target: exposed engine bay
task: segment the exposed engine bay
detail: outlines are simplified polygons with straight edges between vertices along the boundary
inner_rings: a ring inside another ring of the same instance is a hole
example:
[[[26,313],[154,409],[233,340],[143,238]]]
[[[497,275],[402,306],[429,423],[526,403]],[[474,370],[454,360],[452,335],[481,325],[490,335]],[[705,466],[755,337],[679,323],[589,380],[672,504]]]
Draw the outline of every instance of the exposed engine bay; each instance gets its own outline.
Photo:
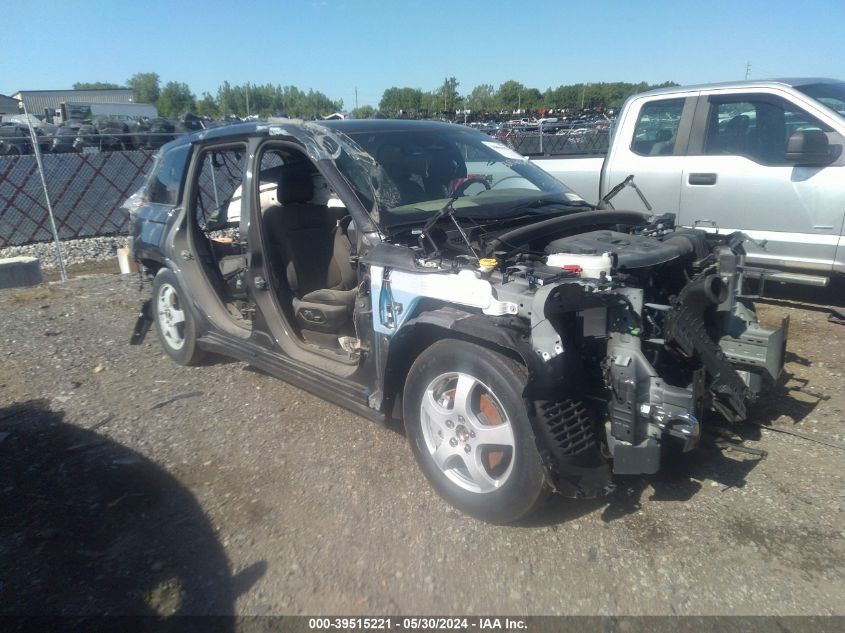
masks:
[[[778,379],[782,369],[787,323],[773,330],[759,325],[750,299],[742,294],[743,234],[713,236],[697,229],[675,229],[672,215],[654,216],[633,212],[592,210],[489,229],[481,224],[454,221],[454,231],[432,226],[407,238],[417,240],[416,276],[387,266],[373,270],[373,294],[381,293],[377,328],[386,333],[400,327],[405,316],[417,312],[408,305],[423,297],[480,308],[484,314],[497,317],[499,327],[520,329],[532,361],[531,392],[541,431],[556,460],[571,461],[600,448],[612,457],[613,473],[653,473],[659,469],[662,447],[673,445],[684,452],[698,444],[702,424],[711,409],[732,423],[746,419],[749,404]],[[451,271],[452,280],[431,273]]]

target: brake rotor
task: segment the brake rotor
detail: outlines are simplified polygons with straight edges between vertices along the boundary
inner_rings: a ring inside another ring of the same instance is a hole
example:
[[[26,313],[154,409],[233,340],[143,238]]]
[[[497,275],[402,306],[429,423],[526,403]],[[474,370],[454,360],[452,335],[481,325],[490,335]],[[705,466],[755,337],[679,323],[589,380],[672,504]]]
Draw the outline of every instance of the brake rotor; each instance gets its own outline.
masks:
[[[503,422],[503,418],[501,412],[489,394],[484,393],[479,396],[479,412],[490,426],[500,426]],[[485,449],[482,453],[482,461],[488,472],[493,472],[502,462],[505,456],[505,450]]]

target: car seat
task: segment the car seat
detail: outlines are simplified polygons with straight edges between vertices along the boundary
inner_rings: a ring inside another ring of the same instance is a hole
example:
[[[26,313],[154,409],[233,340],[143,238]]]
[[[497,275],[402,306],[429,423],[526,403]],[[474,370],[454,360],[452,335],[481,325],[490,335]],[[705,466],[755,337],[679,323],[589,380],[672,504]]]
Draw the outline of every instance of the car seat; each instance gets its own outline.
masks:
[[[748,131],[750,122],[750,118],[746,115],[741,114],[735,116],[728,121],[723,132],[720,135],[720,145],[724,154],[731,154],[744,155],[748,153]]]
[[[660,128],[656,134],[656,140],[649,153],[649,155],[656,156],[671,154],[674,148],[675,143],[675,139],[673,131],[667,128]]]
[[[387,177],[386,187],[396,190],[392,192],[383,192],[382,196],[392,206],[403,206],[426,200],[427,196],[422,184],[422,178],[427,170],[425,157],[422,153],[413,151],[405,151],[396,145],[384,145],[377,151],[377,160]]]
[[[282,169],[277,194],[278,205],[272,206],[265,211],[263,220],[269,244],[269,256],[276,268],[277,276],[286,283],[291,294],[294,317],[301,330],[335,334],[348,334],[351,328],[351,316],[357,291],[357,275],[349,262],[352,246],[343,229],[345,209],[333,209],[325,205],[312,203],[314,192],[309,165],[296,163],[287,165]]]
[[[467,177],[466,164],[456,150],[446,147],[429,149],[429,160],[427,176],[424,181],[426,192],[430,198],[446,198],[452,193],[452,184],[456,181]]]

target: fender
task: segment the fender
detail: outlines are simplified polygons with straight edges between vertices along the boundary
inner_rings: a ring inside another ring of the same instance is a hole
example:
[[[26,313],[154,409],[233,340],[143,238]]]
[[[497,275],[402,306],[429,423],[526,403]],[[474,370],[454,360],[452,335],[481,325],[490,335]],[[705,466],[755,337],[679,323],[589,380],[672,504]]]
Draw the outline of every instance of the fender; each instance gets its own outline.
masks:
[[[419,353],[431,344],[443,338],[458,338],[492,347],[502,353],[512,356],[516,354],[532,374],[537,371],[545,371],[531,350],[529,342],[529,331],[523,326],[518,328],[518,322],[508,316],[492,319],[488,316],[476,314],[456,307],[447,306],[431,310],[426,310],[411,318],[390,338],[380,336],[376,338],[376,352],[379,357],[377,382],[384,396],[386,413],[392,411],[394,403],[399,400],[407,373]]]

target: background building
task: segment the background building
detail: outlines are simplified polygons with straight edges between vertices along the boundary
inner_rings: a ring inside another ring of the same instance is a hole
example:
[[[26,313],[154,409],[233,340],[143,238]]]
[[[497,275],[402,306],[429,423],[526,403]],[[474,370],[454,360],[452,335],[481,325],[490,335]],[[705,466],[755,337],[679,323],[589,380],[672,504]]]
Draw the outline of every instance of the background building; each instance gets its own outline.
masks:
[[[55,113],[63,102],[120,104],[134,102],[134,94],[132,88],[118,88],[116,89],[75,90],[51,90],[19,91],[12,97],[25,104],[28,112],[37,115],[43,115],[47,109],[51,115]]]
[[[11,97],[4,95],[0,94],[0,115],[5,114],[18,114],[20,111],[19,106],[19,102],[15,99]]]

